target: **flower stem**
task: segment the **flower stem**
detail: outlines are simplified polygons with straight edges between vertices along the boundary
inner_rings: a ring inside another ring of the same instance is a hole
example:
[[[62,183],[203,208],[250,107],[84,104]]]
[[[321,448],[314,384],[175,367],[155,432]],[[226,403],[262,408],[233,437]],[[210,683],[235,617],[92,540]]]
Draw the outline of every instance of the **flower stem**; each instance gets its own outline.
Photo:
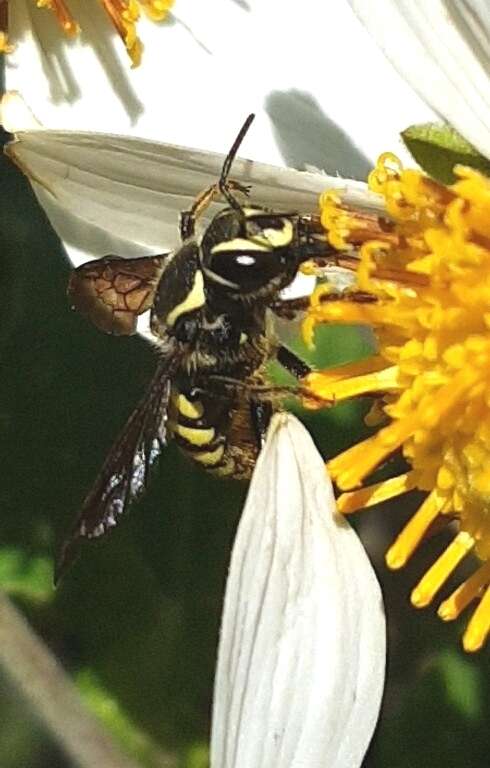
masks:
[[[49,729],[67,755],[81,768],[137,768],[137,764],[121,752],[93,715],[88,712],[75,687],[60,664],[4,593],[0,592],[0,664],[31,706],[37,716]]]

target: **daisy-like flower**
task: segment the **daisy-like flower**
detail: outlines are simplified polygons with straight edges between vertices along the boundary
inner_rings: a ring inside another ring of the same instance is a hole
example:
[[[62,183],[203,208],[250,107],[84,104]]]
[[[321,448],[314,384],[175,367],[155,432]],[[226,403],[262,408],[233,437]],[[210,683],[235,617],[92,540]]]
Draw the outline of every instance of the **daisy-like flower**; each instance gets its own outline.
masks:
[[[325,768],[358,768],[361,764],[377,720],[383,688],[385,659],[385,627],[381,594],[373,569],[354,531],[336,511],[331,484],[324,470],[323,461],[304,426],[291,414],[277,414],[272,421],[264,448],[258,460],[234,544],[226,592],[215,685],[211,747],[211,768]]]
[[[64,0],[81,33],[71,38],[60,33],[52,11],[37,8],[34,0],[17,0],[9,3],[9,35],[16,48],[12,54],[4,57],[6,89],[18,91],[41,124],[47,128],[109,132],[226,153],[226,143],[250,111],[257,115],[246,153],[255,160],[304,169],[308,166],[362,180],[383,148],[392,145],[403,155],[404,148],[397,135],[409,124],[434,119],[434,114],[391,67],[345,1],[341,0],[334,9],[316,0],[304,0],[299,14],[285,14],[283,0],[212,1],[180,0],[171,7],[172,23],[155,24],[143,13],[136,29],[144,49],[140,67],[129,68],[125,50],[111,29],[101,0]],[[324,67],[335,67],[345,55],[346,45],[352,46],[364,60],[362,70],[344,66],[341,79],[333,79],[325,89],[324,71],[317,65],[320,50]],[[397,109],[391,102],[371,125],[359,120],[359,115],[368,112],[372,103],[370,84],[375,81],[382,90],[396,94]],[[356,99],[345,99],[345,91],[356,92]],[[125,5],[121,0],[112,0],[113,9]],[[329,46],[324,46],[324,34],[329,28]],[[243,43],[237,54],[237,34]]]
[[[161,21],[166,17],[175,0],[97,0],[105,11],[107,16],[125,45],[133,66],[138,66],[141,62],[143,46],[141,41],[137,34],[136,27],[142,12],[153,21]],[[70,0],[29,0],[40,9],[49,9],[54,13],[61,29],[68,37],[74,37],[80,33],[82,27],[78,22],[76,14],[72,12]],[[8,0],[3,0],[0,12],[2,16],[0,27],[0,52],[7,53],[12,53],[15,46],[7,39],[8,23]]]
[[[328,469],[342,492],[338,507],[344,514],[396,497],[414,488],[428,492],[424,501],[385,556],[391,569],[405,564],[436,520],[458,518],[458,534],[413,590],[411,600],[418,608],[429,604],[464,557],[474,551],[484,563],[438,607],[443,620],[454,620],[474,599],[481,598],[462,639],[466,650],[475,651],[482,646],[490,629],[490,280],[490,180],[470,168],[455,167],[456,182],[447,188],[415,170],[403,170],[397,158],[387,155],[381,157],[369,180],[370,188],[383,196],[390,222],[349,212],[330,192],[322,197],[323,221],[337,246],[364,241],[358,273],[358,294],[338,300],[322,285],[316,290],[304,329],[310,342],[317,323],[363,323],[375,328],[379,343],[377,354],[360,362],[309,375],[306,382],[315,396],[331,403],[357,395],[383,395],[376,412],[386,418],[377,433],[329,461]],[[373,471],[398,449],[410,464],[409,472],[376,484],[358,488]]]

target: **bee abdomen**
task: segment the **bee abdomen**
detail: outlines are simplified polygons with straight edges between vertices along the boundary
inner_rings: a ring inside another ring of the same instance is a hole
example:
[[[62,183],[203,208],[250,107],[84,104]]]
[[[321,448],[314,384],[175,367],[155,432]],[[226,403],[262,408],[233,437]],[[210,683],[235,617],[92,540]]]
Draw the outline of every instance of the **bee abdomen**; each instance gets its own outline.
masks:
[[[229,411],[227,402],[218,402],[216,398],[210,399],[203,394],[203,398],[197,398],[181,391],[174,391],[172,398],[173,412],[172,429],[175,440],[183,452],[190,458],[205,469],[224,475],[233,475],[235,467],[229,455],[226,428],[229,421]]]
[[[218,397],[202,393],[197,398],[189,392],[174,391],[172,398],[172,421],[171,426],[174,438],[182,451],[194,462],[213,475],[232,477],[236,479],[246,479],[250,477],[258,452],[254,436],[251,429],[249,411],[249,405],[246,400],[235,405],[232,400],[224,397]]]

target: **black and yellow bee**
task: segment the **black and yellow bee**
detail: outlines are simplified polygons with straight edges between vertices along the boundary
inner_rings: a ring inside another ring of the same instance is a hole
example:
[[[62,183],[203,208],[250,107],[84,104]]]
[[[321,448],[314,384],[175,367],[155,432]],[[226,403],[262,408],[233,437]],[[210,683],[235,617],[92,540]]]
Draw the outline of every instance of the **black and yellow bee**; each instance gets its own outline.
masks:
[[[181,214],[180,232],[183,245],[173,254],[127,259],[111,255],[83,265],[72,273],[68,290],[74,308],[88,316],[102,331],[118,335],[131,335],[137,331],[138,316],[151,310],[150,326],[158,351],[158,364],[147,393],[135,409],[112,448],[95,483],[84,502],[75,527],[63,546],[55,577],[60,578],[75,557],[81,539],[98,537],[116,525],[119,517],[146,487],[151,467],[170,438],[196,463],[213,474],[243,479],[249,478],[265,435],[272,408],[273,394],[264,381],[264,365],[274,356],[297,373],[306,373],[306,367],[286,350],[277,346],[268,330],[268,314],[289,315],[291,303],[281,299],[280,292],[294,280],[301,264],[311,258],[335,259],[335,252],[325,243],[316,217],[268,210],[251,205],[247,199],[249,189],[228,178],[235,155],[254,117],[249,115],[224,162],[219,182],[202,192],[190,210]],[[228,205],[216,215],[198,240],[195,235],[195,222],[211,202],[218,197],[223,197]],[[239,195],[247,202],[241,205]]]

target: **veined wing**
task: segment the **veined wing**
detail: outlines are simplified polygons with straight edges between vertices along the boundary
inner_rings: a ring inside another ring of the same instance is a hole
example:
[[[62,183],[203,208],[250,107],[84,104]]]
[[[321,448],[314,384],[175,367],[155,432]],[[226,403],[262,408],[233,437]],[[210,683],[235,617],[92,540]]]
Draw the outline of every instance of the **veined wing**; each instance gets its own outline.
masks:
[[[102,331],[116,335],[131,335],[136,332],[137,318],[152,307],[160,278],[169,256],[165,255],[128,259],[110,255],[81,265],[72,272],[67,291],[72,303],[72,307],[88,318]]]
[[[120,517],[145,489],[148,483],[151,468],[163,448],[167,443],[167,417],[171,384],[171,371],[166,361],[159,365],[146,394],[133,412],[113,446],[94,485],[85,499],[79,516],[71,533],[64,542],[55,568],[55,582],[56,584],[76,558],[82,540],[100,537],[116,525]]]

